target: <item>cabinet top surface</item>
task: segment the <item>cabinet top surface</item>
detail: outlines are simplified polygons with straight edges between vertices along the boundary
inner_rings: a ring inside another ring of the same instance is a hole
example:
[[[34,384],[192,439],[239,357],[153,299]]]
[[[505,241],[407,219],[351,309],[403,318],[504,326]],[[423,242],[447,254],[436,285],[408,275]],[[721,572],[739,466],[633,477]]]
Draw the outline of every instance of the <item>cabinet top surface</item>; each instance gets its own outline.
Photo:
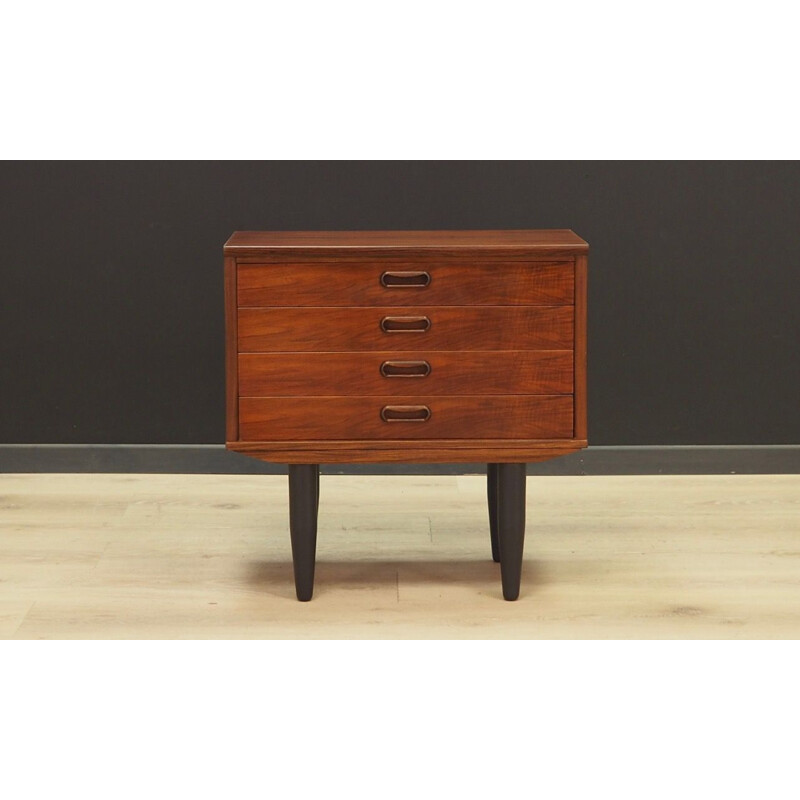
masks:
[[[545,229],[541,230],[463,230],[431,231],[236,231],[224,245],[225,255],[233,255],[256,252],[260,250],[307,250],[319,252],[338,249],[391,250],[415,249],[432,250],[488,249],[497,250],[558,250],[566,253],[579,253],[588,251],[588,244],[569,229]]]

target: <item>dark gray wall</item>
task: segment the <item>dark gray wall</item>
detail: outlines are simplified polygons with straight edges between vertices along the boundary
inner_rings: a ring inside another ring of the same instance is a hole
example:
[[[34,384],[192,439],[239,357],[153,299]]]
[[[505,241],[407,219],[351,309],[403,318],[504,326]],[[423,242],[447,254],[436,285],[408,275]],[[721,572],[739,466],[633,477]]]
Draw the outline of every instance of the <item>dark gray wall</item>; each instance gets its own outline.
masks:
[[[0,443],[204,443],[224,440],[222,244],[234,229],[572,228],[590,243],[589,400],[590,440],[594,445],[800,443],[800,269],[800,164],[696,162],[326,162],[6,163],[0,166],[2,305],[0,326]]]

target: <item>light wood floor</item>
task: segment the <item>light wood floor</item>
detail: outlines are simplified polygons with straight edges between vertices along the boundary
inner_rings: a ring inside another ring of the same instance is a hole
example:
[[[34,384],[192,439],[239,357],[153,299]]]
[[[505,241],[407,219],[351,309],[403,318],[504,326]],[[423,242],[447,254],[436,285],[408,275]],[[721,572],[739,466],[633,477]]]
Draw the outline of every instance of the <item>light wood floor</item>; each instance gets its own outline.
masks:
[[[516,604],[501,600],[498,564],[491,562],[484,477],[322,476],[316,592],[310,604],[294,600],[288,529],[285,476],[140,475],[11,475],[0,475],[0,638],[800,638],[800,476],[531,477],[528,484],[528,528],[522,592]]]

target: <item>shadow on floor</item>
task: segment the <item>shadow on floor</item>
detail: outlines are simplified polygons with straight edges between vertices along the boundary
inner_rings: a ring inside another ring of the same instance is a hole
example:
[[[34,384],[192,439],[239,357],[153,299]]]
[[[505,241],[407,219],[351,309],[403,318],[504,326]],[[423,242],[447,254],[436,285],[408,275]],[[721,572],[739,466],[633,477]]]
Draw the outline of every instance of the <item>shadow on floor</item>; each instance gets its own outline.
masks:
[[[487,589],[501,599],[500,565],[487,560],[435,560],[429,562],[401,560],[318,561],[316,567],[314,596],[318,597],[330,591],[341,590],[359,590],[396,588],[399,596],[403,589],[418,586],[460,586],[473,588],[477,594],[487,594]],[[295,599],[292,562],[288,561],[258,561],[249,563],[247,581],[252,587],[267,590],[271,595]],[[530,590],[547,582],[543,565],[534,561],[525,561],[522,574],[523,591]]]

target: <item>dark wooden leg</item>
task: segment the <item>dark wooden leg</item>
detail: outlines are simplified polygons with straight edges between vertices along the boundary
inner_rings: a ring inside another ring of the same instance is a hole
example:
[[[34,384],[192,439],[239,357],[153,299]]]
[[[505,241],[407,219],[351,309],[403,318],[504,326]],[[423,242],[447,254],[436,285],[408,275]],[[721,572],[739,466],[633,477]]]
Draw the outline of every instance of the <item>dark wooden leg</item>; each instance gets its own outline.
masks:
[[[489,520],[491,544],[492,557],[495,562],[499,563],[501,559],[499,546],[497,518],[498,488],[498,464],[487,464],[487,491]]]
[[[526,500],[526,464],[504,464],[498,464],[498,536],[501,559],[501,574],[503,593],[505,600],[517,600],[519,593],[524,543]]]
[[[288,465],[289,484],[290,530],[296,592],[299,601],[309,601],[313,593],[319,495],[319,465]]]

